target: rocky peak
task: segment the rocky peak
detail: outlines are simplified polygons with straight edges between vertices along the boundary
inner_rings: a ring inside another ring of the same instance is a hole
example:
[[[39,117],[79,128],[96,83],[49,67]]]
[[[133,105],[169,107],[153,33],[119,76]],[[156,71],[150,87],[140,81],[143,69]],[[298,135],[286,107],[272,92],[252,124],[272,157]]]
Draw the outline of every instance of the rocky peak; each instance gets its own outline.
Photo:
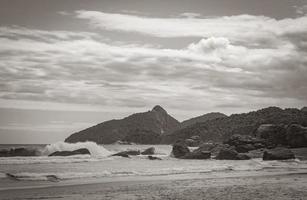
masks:
[[[167,112],[159,105],[157,105],[153,107],[152,111],[158,112],[159,113],[163,113],[167,114]]]

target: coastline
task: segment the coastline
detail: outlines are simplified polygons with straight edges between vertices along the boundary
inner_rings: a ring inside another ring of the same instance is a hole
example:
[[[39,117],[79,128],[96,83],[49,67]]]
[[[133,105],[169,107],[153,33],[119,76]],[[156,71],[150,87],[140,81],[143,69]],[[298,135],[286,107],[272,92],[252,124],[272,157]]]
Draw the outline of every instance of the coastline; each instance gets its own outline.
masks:
[[[90,180],[69,181],[49,184],[44,186],[38,184],[36,187],[8,189],[0,191],[0,198],[3,199],[93,199],[276,199],[307,199],[307,170],[291,171],[290,170],[277,172],[273,170],[267,170],[265,171],[252,171],[216,173],[188,174],[165,176],[127,177],[109,178]]]

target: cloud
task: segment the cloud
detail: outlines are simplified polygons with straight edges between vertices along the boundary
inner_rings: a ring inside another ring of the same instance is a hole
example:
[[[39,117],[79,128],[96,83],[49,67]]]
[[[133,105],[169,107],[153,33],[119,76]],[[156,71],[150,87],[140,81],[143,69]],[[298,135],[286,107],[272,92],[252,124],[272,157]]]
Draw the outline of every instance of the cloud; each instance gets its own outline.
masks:
[[[118,109],[123,107],[146,108],[156,104],[160,104],[175,110],[201,110],[214,111],[227,108],[229,112],[240,107],[261,107],[270,105],[289,106],[302,106],[306,103],[307,75],[306,43],[307,39],[305,35],[306,18],[302,17],[291,19],[276,20],[268,17],[247,15],[201,19],[202,18],[149,18],[118,14],[112,14],[90,11],[77,11],[78,18],[87,19],[96,27],[113,31],[145,34],[158,37],[175,37],[196,36],[200,38],[180,49],[164,48],[145,43],[141,44],[115,42],[111,43],[99,33],[85,32],[55,31],[47,31],[17,27],[0,27],[0,56],[2,61],[0,65],[0,99],[7,101],[25,100],[43,102],[53,102],[66,104],[95,105]]]
[[[76,17],[80,19],[85,19],[89,21],[93,27],[105,30],[144,34],[157,37],[164,37],[168,38],[175,37],[199,37],[203,38],[216,37],[225,37],[235,42],[253,41],[255,46],[259,43],[273,42],[274,44],[282,42],[281,37],[296,33],[307,34],[307,16],[303,16],[298,18],[289,18],[278,20],[264,16],[242,15],[204,18],[151,18],[132,15],[81,10],[76,12]]]

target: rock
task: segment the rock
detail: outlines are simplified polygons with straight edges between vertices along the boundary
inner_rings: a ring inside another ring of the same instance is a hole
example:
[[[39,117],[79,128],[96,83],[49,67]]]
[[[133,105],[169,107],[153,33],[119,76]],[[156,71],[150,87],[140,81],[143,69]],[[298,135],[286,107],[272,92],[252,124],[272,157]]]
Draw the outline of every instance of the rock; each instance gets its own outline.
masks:
[[[184,141],[180,140],[174,143],[176,144],[173,144],[172,153],[172,155],[176,158],[180,158],[184,156],[189,153],[190,153],[190,151],[188,147],[185,143]]]
[[[304,127],[300,125],[296,124],[292,124],[288,126],[286,131],[286,135],[289,146],[293,148],[306,147],[307,147],[307,127]]]
[[[190,139],[186,139],[185,142],[187,145],[187,146],[194,147],[198,146],[200,144],[196,141],[193,141],[195,140],[188,138]]]
[[[200,149],[203,151],[210,151],[218,145],[219,144],[211,143],[203,143],[199,146],[199,150]]]
[[[134,155],[132,156],[140,155],[141,154],[139,150],[126,150],[128,151],[124,151],[111,155],[112,156],[116,156],[129,157],[129,155]]]
[[[151,148],[146,149],[142,152],[140,153],[143,155],[151,155],[155,154],[155,148],[153,147],[149,147]]]
[[[252,150],[255,150],[256,149],[254,145],[250,144],[241,144],[243,145],[239,145],[235,147],[235,150],[239,153],[244,153],[248,152]]]
[[[150,160],[163,160],[161,158],[149,155],[148,158]]]
[[[200,136],[195,135],[185,140],[185,142],[188,146],[192,147],[196,147],[200,145],[202,142],[201,138],[200,137]]]
[[[14,148],[7,150],[1,150],[0,153],[0,157],[9,157],[26,156],[37,156],[38,154],[37,150],[33,149],[29,149],[25,148],[21,147],[23,148]]]
[[[230,148],[234,150],[235,148],[227,144],[216,144],[212,149],[211,147],[210,151],[212,155],[213,156],[217,156],[217,155],[220,151],[222,149],[226,149]]]
[[[221,149],[215,158],[219,160],[237,160],[238,158],[238,152],[235,150],[231,148],[224,148],[222,149]]]
[[[248,155],[243,153],[239,153],[237,156],[237,160],[248,160],[252,158]]]
[[[82,149],[78,149],[73,151],[57,151],[53,153],[52,153],[49,155],[47,156],[66,156],[79,155],[83,155],[87,154],[91,155],[90,154],[89,150],[85,148],[80,148]]]
[[[120,153],[117,153],[110,156],[119,156],[129,158],[129,155],[127,153],[123,152],[118,152]]]
[[[243,135],[235,134],[236,135],[232,135],[229,139],[224,142],[225,144],[229,144],[231,146],[236,146],[240,145],[249,144],[253,143],[253,138],[251,136],[247,135]]]
[[[257,138],[265,139],[267,147],[268,146],[275,147],[279,145],[287,145],[286,130],[284,125],[266,124],[261,124],[256,131],[256,134]]]
[[[295,157],[294,153],[290,150],[286,148],[280,147],[277,148],[264,151],[263,156],[263,160],[281,160],[294,159]]]
[[[188,153],[184,156],[181,158],[186,159],[210,159],[211,157],[211,152],[207,151],[201,151],[197,149],[195,151]]]

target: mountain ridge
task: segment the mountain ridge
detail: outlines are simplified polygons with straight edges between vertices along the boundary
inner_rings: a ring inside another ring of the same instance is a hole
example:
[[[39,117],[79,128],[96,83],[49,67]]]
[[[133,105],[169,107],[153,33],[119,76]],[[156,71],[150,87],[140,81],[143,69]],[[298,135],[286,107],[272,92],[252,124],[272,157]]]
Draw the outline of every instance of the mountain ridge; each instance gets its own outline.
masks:
[[[145,144],[156,143],[160,143],[161,135],[171,132],[180,127],[180,123],[174,118],[167,113],[161,106],[157,105],[152,110],[145,112],[139,113],[135,113],[124,118],[120,119],[115,119],[107,121],[101,123],[78,132],[74,133],[64,140],[65,142],[72,143],[80,142],[91,141],[95,142],[99,144],[108,144],[113,143],[120,140]]]
[[[210,120],[211,120],[219,118],[226,117],[228,116],[224,114],[219,112],[212,112],[204,114],[203,115],[191,118],[187,120],[185,120],[181,122],[181,126],[182,128],[185,127],[192,125],[192,124],[204,122]]]
[[[252,135],[258,127],[262,124],[285,124],[296,123],[307,127],[307,112],[302,111],[299,109],[294,108],[290,108],[282,109],[278,107],[268,107],[259,110],[246,113],[237,114],[233,114],[227,117],[214,119],[184,127],[173,132],[163,136],[162,143],[168,144],[174,142],[179,139],[186,139],[196,135],[200,136],[203,141],[208,141],[221,142],[227,139],[231,136],[235,134],[246,135]]]

